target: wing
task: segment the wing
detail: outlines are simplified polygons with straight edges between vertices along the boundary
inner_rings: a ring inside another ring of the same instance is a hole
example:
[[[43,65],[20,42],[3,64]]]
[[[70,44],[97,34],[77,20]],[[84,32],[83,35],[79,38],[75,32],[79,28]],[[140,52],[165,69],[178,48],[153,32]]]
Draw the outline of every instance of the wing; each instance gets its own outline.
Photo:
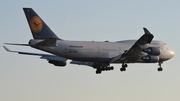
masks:
[[[123,54],[116,57],[111,60],[111,63],[118,62],[126,60],[126,58],[134,58],[138,57],[138,53],[139,55],[141,51],[142,53],[142,50],[140,46],[141,45],[143,45],[150,44],[154,36],[153,37],[153,33],[152,35],[146,28],[143,28],[143,29],[145,33],[145,34],[140,37],[134,44],[130,49]]]
[[[55,65],[56,66],[65,66],[66,64],[67,58],[65,58],[58,56],[49,54],[45,54],[33,53],[27,52],[13,51],[4,46],[3,46],[6,51],[11,52],[17,53],[20,54],[29,55],[42,56],[39,58],[43,59],[47,59],[49,62],[50,63]]]

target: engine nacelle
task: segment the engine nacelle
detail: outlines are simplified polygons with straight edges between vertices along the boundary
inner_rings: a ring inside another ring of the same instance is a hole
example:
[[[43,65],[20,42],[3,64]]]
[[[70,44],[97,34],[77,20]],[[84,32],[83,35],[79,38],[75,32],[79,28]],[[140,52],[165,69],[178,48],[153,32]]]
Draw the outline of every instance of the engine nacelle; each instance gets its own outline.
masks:
[[[49,63],[54,64],[56,66],[66,66],[66,61],[59,61],[53,60],[49,60]]]
[[[142,52],[145,52],[149,54],[150,55],[160,55],[160,49],[157,47],[150,47],[142,50],[144,51]]]
[[[154,63],[158,62],[159,60],[159,56],[155,56],[147,55],[148,56],[143,56],[141,59],[147,62]]]

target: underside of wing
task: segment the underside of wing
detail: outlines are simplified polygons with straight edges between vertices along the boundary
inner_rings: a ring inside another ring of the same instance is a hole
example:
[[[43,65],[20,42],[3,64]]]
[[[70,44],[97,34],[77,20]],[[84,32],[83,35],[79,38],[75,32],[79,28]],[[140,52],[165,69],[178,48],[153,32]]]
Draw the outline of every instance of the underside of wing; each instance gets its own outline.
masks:
[[[88,62],[78,61],[74,61],[74,60],[70,62],[70,64],[83,65],[93,67],[94,63],[92,62]]]

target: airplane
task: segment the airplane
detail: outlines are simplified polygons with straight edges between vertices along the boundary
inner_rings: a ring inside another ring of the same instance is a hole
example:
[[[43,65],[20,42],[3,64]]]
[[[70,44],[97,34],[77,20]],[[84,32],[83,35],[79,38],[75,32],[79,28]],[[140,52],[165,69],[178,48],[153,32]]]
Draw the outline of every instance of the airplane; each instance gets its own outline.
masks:
[[[67,62],[67,60],[71,60],[70,64],[82,65],[89,66],[95,69],[96,69],[96,74],[101,74],[102,71],[107,71],[115,69],[113,68],[115,67],[109,65],[112,64],[123,64],[119,71],[126,71],[127,68],[129,63],[158,63],[159,66],[157,70],[162,71],[163,69],[161,65],[163,62],[168,60],[172,58],[175,54],[175,52],[167,46],[164,42],[155,40],[153,40],[154,36],[154,35],[149,32],[147,28],[143,28],[144,32],[144,34],[137,40],[126,40],[113,42],[105,41],[101,42],[91,41],[74,41],[64,40],[58,37],[48,26],[32,8],[23,8],[28,23],[32,34],[34,39],[29,40],[28,44],[5,43],[5,44],[10,45],[30,46],[31,47],[39,50],[44,51],[51,54],[44,54],[25,52],[17,51],[13,51],[4,46],[5,50],[9,52],[14,52],[19,54],[40,56],[41,59],[46,59],[49,63],[54,65],[55,66],[66,66]]]

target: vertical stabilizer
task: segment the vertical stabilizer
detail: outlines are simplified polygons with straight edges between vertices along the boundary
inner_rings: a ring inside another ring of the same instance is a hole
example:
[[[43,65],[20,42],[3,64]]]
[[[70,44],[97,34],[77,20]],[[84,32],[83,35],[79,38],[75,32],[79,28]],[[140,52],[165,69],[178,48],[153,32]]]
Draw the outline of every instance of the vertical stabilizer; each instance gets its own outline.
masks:
[[[59,39],[55,34],[46,24],[36,13],[32,8],[23,8],[25,14],[29,25],[31,31],[34,39],[43,39],[54,38]]]

